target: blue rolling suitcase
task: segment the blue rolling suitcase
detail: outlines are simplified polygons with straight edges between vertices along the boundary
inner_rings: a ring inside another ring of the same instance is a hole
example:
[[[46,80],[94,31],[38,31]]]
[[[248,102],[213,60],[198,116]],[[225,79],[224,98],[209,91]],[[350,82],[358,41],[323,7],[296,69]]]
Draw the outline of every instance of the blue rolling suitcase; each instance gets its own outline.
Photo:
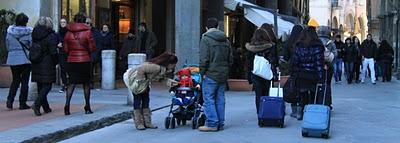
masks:
[[[282,96],[278,96],[280,95],[279,91],[280,85],[279,83],[278,88],[277,97],[263,96],[260,97],[259,109],[258,118],[258,124],[260,127],[271,126],[277,126],[282,128],[284,127],[285,107],[285,103]]]
[[[321,85],[321,84],[317,85],[316,94],[314,98],[314,104],[310,104],[305,106],[303,118],[302,131],[302,137],[306,137],[310,136],[315,137],[329,138],[330,124],[330,118],[331,114],[329,106],[326,106],[325,103],[326,97],[325,99],[326,94],[326,90],[327,86],[326,83]],[[317,104],[317,97],[320,90],[324,90],[323,95],[323,103],[321,104]]]

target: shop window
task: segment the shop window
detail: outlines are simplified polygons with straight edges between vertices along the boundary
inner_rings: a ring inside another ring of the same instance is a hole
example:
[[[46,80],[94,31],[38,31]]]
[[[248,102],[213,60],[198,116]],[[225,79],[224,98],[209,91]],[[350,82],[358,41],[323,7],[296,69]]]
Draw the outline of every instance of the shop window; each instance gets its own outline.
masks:
[[[86,15],[90,16],[90,0],[61,0],[61,10],[62,16],[64,16],[70,21],[72,21],[75,14],[76,14],[81,11],[82,12],[86,13]]]

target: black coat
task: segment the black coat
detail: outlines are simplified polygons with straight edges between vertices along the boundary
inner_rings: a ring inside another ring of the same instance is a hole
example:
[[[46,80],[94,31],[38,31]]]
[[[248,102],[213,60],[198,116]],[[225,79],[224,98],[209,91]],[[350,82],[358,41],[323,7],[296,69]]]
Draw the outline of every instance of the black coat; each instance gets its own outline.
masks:
[[[369,39],[362,41],[360,52],[361,50],[361,55],[365,57],[366,58],[372,58],[376,59],[378,54],[377,44],[372,40],[367,40]]]
[[[41,62],[32,64],[32,81],[34,82],[47,83],[54,83],[56,80],[56,66],[58,62],[57,44],[58,44],[57,36],[53,30],[47,28],[42,26],[38,26],[33,29],[32,37],[33,41],[39,43],[44,52],[43,53],[43,58]]]
[[[353,44],[350,44],[350,46],[348,45],[345,46],[344,51],[344,62],[356,62],[357,60],[358,54],[357,50]]]
[[[334,42],[338,53],[337,58],[342,59],[343,59],[345,55],[344,51],[345,45],[342,41],[338,42],[336,41]]]
[[[130,53],[134,53],[133,52],[136,47],[136,39],[134,38],[130,39],[127,37],[128,38],[124,39],[123,45],[121,49],[120,48],[119,57],[125,59],[123,58],[127,58]]]
[[[382,45],[379,47],[378,54],[378,61],[386,63],[392,63],[394,59],[394,52],[393,48],[388,45]]]

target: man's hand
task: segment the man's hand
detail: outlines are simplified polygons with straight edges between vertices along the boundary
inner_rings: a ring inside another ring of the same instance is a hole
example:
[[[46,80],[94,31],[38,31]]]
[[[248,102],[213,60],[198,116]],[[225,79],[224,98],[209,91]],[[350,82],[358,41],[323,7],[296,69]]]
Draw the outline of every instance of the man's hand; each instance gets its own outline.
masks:
[[[60,48],[62,48],[63,44],[62,43],[58,43],[57,47],[58,46]]]

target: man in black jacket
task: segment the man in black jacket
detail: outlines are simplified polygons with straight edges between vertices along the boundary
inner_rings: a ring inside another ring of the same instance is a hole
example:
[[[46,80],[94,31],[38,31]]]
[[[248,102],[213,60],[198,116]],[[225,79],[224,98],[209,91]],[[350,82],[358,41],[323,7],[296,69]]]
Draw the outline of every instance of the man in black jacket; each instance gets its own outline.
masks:
[[[376,84],[375,69],[375,65],[377,54],[378,49],[377,48],[377,44],[373,41],[372,36],[371,34],[368,34],[367,39],[363,41],[360,51],[362,56],[362,61],[363,67],[361,77],[361,82],[364,83],[368,66],[371,73],[371,82],[374,84]]]

